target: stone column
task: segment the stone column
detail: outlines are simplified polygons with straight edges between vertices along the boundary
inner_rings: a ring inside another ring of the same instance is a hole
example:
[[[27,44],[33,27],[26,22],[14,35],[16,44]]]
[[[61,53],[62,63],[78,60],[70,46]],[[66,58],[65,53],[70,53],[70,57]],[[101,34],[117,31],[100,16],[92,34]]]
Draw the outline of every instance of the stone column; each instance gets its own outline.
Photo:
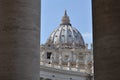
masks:
[[[71,62],[73,65],[74,61],[74,54],[72,50],[71,52]]]
[[[85,69],[87,73],[89,73],[88,62],[89,56],[90,56],[88,52],[88,51],[85,52],[85,56],[84,69]]]
[[[40,42],[39,32],[40,16],[40,0],[0,0],[0,80],[39,80],[40,78],[39,74],[40,68],[40,51],[39,53],[40,46],[39,48]]]
[[[93,11],[93,46],[94,60],[95,80],[120,80],[120,74],[119,76],[120,70],[120,0],[94,0],[92,1],[93,7],[92,5]]]
[[[50,60],[51,67],[54,67],[54,55],[52,53]]]
[[[62,67],[62,55],[60,53],[59,58],[59,65],[61,69]]]
[[[45,59],[46,61],[45,54],[46,53],[40,53],[41,57],[40,58],[40,65],[46,65],[45,64]],[[43,64],[41,64],[41,63],[42,63]]]
[[[79,59],[76,59],[76,70],[79,71],[80,71]]]
[[[68,65],[67,63],[68,69],[69,70],[71,70],[71,62],[69,58],[68,60]]]

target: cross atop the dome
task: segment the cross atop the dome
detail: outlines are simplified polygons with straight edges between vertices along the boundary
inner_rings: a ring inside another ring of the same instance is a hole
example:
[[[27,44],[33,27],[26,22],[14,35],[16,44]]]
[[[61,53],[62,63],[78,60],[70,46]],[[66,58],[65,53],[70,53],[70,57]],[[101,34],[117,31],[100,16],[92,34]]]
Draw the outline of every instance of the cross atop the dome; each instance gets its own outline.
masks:
[[[67,16],[67,11],[65,9],[64,15],[65,16],[63,16],[61,21],[62,21],[61,25],[71,25],[70,22],[68,14]]]

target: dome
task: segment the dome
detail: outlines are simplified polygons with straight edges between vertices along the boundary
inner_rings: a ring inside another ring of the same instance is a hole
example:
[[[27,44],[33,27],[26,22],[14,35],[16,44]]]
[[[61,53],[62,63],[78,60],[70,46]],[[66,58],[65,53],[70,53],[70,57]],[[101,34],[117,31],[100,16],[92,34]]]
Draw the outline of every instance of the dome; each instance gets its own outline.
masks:
[[[81,34],[76,28],[72,27],[72,25],[70,23],[69,17],[67,15],[66,10],[65,13],[63,17],[62,18],[62,22],[57,29],[54,30],[51,34],[49,38],[46,43],[50,45],[55,45],[53,46],[57,45],[61,46],[74,47],[84,47],[85,45],[84,46],[84,41],[82,35]]]

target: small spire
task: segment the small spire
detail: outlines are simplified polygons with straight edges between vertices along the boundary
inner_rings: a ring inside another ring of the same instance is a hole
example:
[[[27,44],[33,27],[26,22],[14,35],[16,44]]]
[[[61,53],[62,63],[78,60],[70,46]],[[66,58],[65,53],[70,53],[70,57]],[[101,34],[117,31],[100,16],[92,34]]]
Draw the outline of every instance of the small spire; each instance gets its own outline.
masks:
[[[64,16],[67,16],[67,11],[65,10]]]
[[[68,17],[67,12],[65,9],[64,16],[62,18],[62,23],[60,24],[65,25],[70,25],[69,15]]]

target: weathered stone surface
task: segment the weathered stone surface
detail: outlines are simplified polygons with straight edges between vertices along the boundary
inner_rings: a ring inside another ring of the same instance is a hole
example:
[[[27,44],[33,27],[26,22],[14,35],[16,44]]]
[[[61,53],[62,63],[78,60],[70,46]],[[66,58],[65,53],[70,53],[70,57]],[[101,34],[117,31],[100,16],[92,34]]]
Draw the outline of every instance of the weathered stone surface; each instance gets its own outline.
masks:
[[[39,55],[39,35],[40,11],[40,0],[0,0],[0,80],[38,80],[40,79],[39,74],[39,66],[40,68]]]
[[[120,0],[93,0],[93,7],[92,5],[93,11],[93,41],[94,39],[93,43],[94,49],[93,48],[94,54],[95,70],[95,80],[120,80],[120,75],[119,77],[120,69]]]

